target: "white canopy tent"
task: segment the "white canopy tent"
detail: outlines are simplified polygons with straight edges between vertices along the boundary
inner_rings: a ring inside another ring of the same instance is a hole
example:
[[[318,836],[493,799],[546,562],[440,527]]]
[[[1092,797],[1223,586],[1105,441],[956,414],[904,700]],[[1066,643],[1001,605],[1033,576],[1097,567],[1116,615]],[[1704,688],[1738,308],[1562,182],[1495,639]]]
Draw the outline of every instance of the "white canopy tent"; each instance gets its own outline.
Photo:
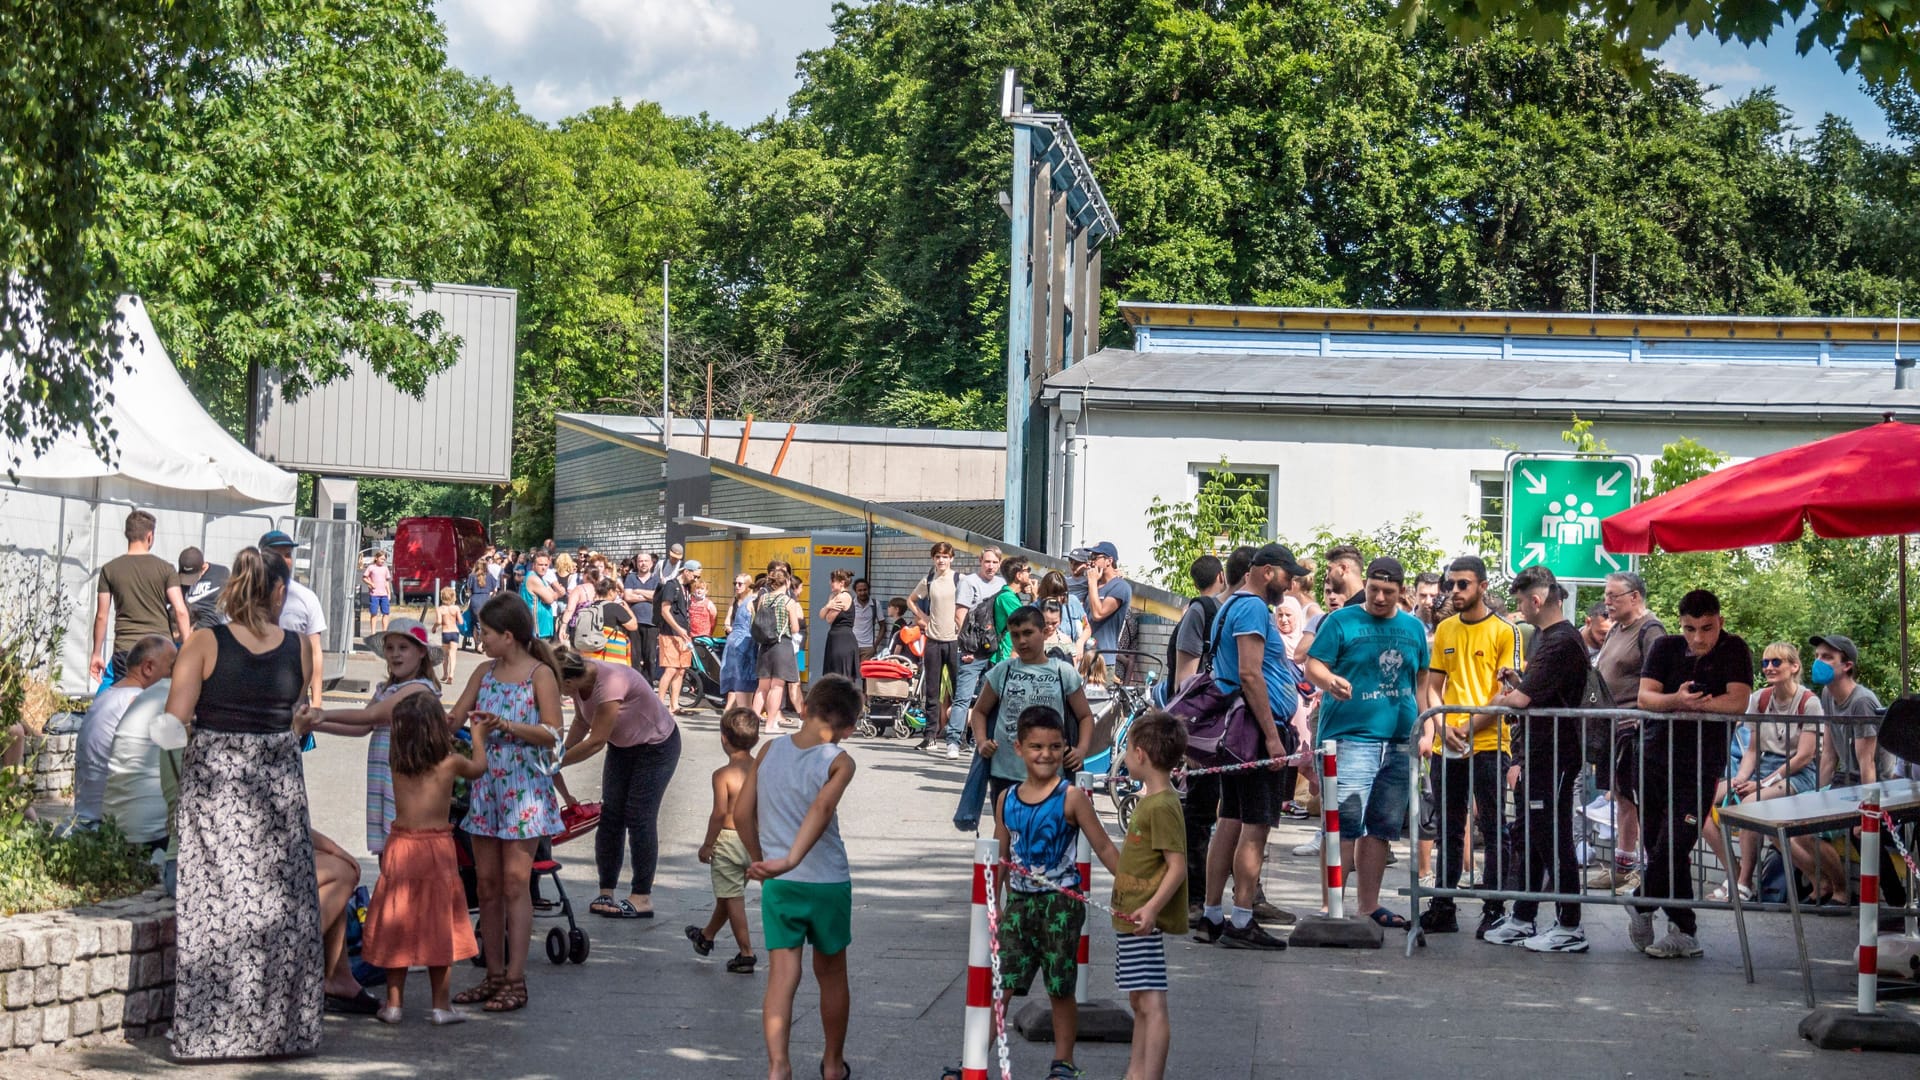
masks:
[[[22,461],[11,483],[0,469],[0,555],[17,554],[33,559],[44,573],[54,566],[67,609],[66,633],[57,656],[62,691],[86,693],[98,567],[125,550],[124,520],[130,510],[144,509],[157,516],[155,554],[174,562],[182,548],[197,545],[211,562],[229,563],[232,555],[271,528],[291,528],[297,477],[259,458],[219,426],[194,397],[165,351],[141,301],[123,296],[118,307],[123,318],[125,368],[110,381],[112,400],[98,399],[116,433],[113,461],[104,460],[78,434],[59,435],[45,451],[34,453],[30,440],[0,440],[0,455]],[[0,387],[11,388],[22,373],[18,357],[0,355]]]

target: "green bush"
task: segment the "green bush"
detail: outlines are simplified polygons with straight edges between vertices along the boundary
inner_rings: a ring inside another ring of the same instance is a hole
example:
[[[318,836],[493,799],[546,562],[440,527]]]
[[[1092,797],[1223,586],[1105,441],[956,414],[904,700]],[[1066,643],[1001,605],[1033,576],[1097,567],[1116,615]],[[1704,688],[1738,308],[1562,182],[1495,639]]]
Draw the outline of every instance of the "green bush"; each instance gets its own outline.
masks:
[[[77,830],[58,837],[50,824],[27,820],[17,814],[0,821],[0,917],[84,905],[134,894],[153,885],[157,875],[145,849],[130,842],[110,820],[93,830]]]

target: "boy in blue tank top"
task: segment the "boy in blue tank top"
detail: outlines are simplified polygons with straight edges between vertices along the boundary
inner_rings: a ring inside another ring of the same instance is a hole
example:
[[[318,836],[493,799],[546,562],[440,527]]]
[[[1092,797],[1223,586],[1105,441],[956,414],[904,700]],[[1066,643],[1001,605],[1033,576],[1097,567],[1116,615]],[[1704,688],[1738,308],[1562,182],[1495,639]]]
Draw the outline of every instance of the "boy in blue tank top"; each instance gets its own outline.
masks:
[[[837,808],[855,774],[855,763],[838,745],[851,734],[865,707],[860,690],[846,677],[828,674],[816,680],[807,694],[801,730],[764,745],[735,802],[735,825],[752,861],[747,876],[762,883],[763,934],[770,954],[771,970],[763,1001],[763,1032],[769,1056],[769,1077],[789,1080],[793,1074],[788,1046],[794,999],[801,976],[801,951],[812,944],[825,1046],[819,1075],[826,1080],[846,1080],[852,1074],[843,1056],[851,1004],[846,952],[851,940],[852,885],[846,851],[837,823]]]
[[[1077,1033],[1077,954],[1085,912],[1083,903],[1053,890],[1053,884],[1084,893],[1089,883],[1080,880],[1076,865],[1077,839],[1083,831],[1110,875],[1117,867],[1117,853],[1086,793],[1060,776],[1068,749],[1062,715],[1051,707],[1035,705],[1022,710],[1017,719],[1016,748],[1025,765],[1025,779],[1002,793],[996,812],[1000,856],[1020,868],[1008,874],[1005,910],[999,929],[1003,989],[1022,996],[1039,973],[1050,1000],[1055,1053],[1049,1077],[1081,1076],[1072,1061]]]

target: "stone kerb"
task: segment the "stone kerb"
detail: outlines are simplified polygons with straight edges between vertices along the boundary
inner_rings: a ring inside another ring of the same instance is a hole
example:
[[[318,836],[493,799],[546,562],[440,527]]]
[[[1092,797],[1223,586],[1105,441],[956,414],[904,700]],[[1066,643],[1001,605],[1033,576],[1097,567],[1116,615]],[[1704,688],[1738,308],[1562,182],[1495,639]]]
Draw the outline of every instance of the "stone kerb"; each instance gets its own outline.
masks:
[[[0,1061],[55,1052],[59,1049],[162,1034],[170,1024],[174,1007],[175,919],[173,902],[156,887],[132,897],[81,908],[16,916],[0,920]]]

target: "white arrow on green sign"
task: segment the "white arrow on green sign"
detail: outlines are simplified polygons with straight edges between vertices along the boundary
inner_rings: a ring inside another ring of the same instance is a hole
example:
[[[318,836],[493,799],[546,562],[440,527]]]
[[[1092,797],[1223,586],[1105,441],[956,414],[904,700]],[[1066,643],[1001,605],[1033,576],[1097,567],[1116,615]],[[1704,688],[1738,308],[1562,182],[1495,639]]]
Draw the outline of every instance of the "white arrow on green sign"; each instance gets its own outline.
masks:
[[[1546,565],[1562,582],[1588,584],[1601,582],[1607,573],[1634,568],[1632,556],[1610,554],[1602,545],[1600,520],[1633,506],[1637,484],[1637,462],[1631,458],[1584,456],[1511,455],[1508,460],[1504,547],[1509,574],[1534,565]]]

